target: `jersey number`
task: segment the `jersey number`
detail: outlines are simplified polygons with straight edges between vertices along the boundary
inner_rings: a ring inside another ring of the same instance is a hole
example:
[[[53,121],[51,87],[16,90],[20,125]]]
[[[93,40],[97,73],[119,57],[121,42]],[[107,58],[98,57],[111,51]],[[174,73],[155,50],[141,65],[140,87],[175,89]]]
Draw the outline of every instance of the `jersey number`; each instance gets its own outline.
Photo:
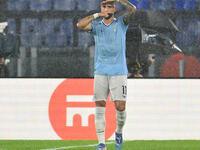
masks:
[[[123,96],[126,97],[127,93],[127,87],[128,86],[124,85],[122,87]]]

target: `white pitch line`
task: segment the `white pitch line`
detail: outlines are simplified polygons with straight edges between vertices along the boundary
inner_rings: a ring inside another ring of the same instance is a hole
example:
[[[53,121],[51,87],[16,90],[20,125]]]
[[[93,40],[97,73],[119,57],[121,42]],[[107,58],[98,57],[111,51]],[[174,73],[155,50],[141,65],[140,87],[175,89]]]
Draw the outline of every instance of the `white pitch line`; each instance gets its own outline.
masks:
[[[85,145],[73,146],[69,146],[56,148],[42,149],[40,150],[60,150],[65,149],[78,148],[89,147],[93,147],[98,145],[96,144],[93,144],[89,145]],[[107,142],[106,145],[115,143],[113,142]]]

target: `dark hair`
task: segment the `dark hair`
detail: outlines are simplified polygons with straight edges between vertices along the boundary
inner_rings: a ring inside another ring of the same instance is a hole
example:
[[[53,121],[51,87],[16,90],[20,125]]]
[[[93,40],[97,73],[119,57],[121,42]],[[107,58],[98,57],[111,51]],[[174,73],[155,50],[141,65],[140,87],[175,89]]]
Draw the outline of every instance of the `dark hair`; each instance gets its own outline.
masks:
[[[104,4],[108,4],[109,3],[109,4],[115,4],[115,1],[106,2],[106,0],[103,0],[101,1],[101,5],[103,2]],[[106,3],[105,2],[106,2]]]

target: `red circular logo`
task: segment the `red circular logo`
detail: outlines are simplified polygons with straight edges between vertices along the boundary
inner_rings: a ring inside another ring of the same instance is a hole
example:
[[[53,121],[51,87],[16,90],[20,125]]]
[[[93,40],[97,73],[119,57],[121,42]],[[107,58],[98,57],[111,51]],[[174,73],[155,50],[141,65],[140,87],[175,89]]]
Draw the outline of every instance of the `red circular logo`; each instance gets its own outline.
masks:
[[[94,120],[95,104],[92,100],[93,92],[93,79],[66,79],[56,88],[51,97],[49,105],[49,118],[52,126],[58,136],[64,140],[96,140],[97,138]],[[105,114],[106,120],[105,138],[107,139],[110,138],[115,131],[116,127],[116,112],[113,103],[108,99],[107,101]]]
[[[200,77],[200,64],[198,60],[195,56],[185,56],[185,55],[181,53],[177,53],[169,57],[164,63],[161,69],[160,77],[179,77],[179,60],[184,60],[185,64],[185,73],[184,71],[185,77]]]

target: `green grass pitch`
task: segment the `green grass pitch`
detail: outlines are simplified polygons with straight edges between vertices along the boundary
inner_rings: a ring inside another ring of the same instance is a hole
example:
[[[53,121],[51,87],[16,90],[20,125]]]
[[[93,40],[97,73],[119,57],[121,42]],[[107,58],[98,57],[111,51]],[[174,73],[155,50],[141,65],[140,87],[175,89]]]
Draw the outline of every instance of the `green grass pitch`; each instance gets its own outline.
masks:
[[[51,150],[92,150],[96,147],[93,145],[97,144],[97,141],[74,141],[54,140],[0,140],[0,150]],[[138,140],[134,141],[125,141],[124,145],[123,150],[200,150],[200,140],[163,140],[143,141]],[[114,145],[114,141],[108,141],[109,143],[107,146],[107,150],[115,150]]]

